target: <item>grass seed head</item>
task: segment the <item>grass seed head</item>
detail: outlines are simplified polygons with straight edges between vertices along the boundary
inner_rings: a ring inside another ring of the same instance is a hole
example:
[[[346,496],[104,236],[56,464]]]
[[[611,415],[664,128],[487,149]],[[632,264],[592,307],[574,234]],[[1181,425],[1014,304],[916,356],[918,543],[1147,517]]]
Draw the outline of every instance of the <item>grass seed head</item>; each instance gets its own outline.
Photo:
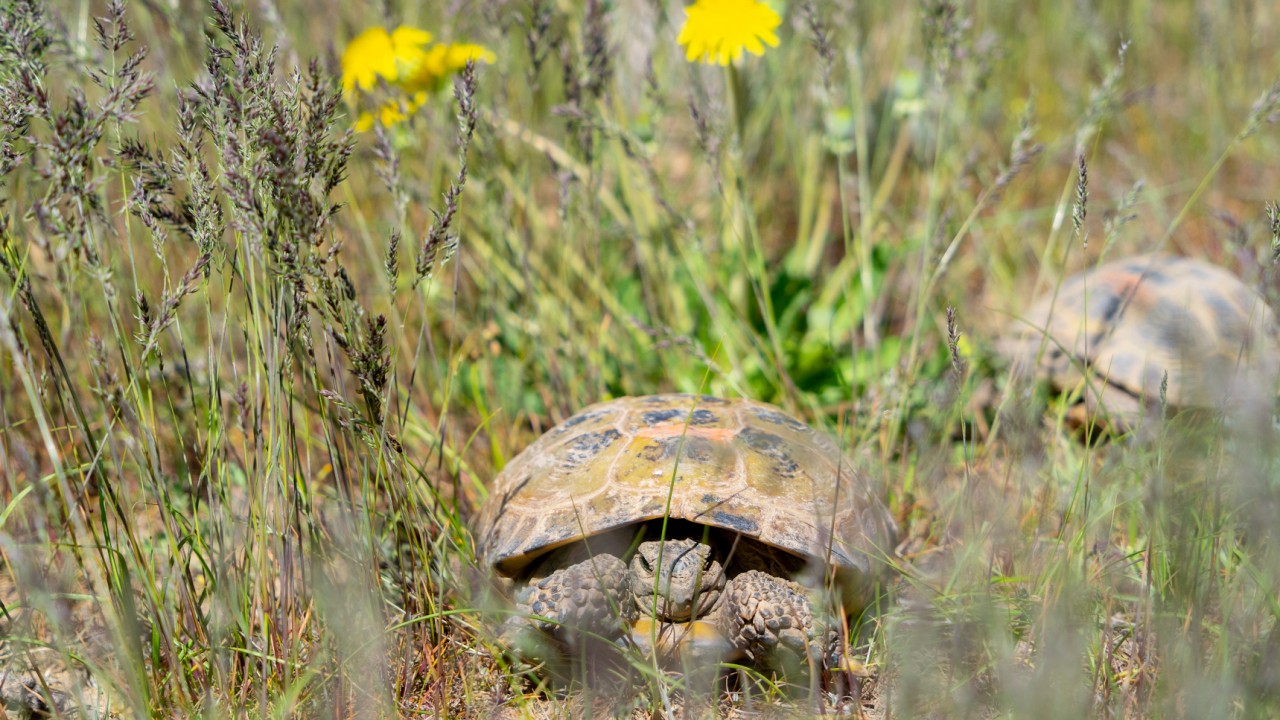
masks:
[[[1085,156],[1081,154],[1078,158],[1078,172],[1072,218],[1074,232],[1079,236],[1083,232],[1085,220],[1087,216],[1088,192],[1088,170]],[[1087,233],[1083,239],[1087,248]]]

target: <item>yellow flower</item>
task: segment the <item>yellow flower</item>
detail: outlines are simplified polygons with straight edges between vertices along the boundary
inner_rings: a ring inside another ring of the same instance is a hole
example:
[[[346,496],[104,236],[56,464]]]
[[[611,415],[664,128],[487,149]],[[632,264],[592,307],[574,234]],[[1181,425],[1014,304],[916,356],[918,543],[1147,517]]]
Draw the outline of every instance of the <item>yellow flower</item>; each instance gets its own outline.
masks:
[[[404,121],[426,102],[427,96],[425,92],[418,92],[409,97],[398,99],[390,99],[383,102],[377,111],[377,120],[385,127],[390,127]],[[364,132],[371,129],[375,120],[375,113],[368,111],[361,111],[353,128],[358,132]]]
[[[411,75],[405,77],[405,87],[414,91],[438,88],[445,77],[464,68],[469,59],[478,62],[493,63],[496,59],[494,53],[479,45],[466,43],[436,44],[425,53],[422,61]]]
[[[426,47],[432,39],[431,32],[407,26],[400,26],[390,33],[381,26],[367,29],[348,43],[341,58],[343,91],[349,96],[356,90],[369,90],[376,87],[379,77],[391,83],[411,73],[421,64],[427,53]]]
[[[744,49],[758,56],[764,54],[764,44],[774,48],[780,43],[774,31],[781,23],[781,18],[772,8],[758,0],[698,0],[686,9],[687,17],[677,42],[686,47],[686,56],[689,62],[698,61],[709,64],[726,65],[741,58]]]

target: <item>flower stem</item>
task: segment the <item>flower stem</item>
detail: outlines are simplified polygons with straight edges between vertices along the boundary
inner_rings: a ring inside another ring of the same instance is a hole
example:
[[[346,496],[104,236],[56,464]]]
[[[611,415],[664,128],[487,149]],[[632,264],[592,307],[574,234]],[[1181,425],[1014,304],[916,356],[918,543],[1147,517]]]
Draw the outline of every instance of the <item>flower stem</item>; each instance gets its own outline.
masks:
[[[731,63],[725,66],[726,72],[725,77],[726,89],[729,98],[734,125],[735,138],[740,148],[744,144],[745,117],[746,113],[745,104],[745,95],[746,89],[743,85],[739,74],[735,65]]]
[[[751,206],[744,178],[745,172],[744,130],[745,126],[745,90],[735,66],[731,64],[726,66],[725,82],[733,118],[734,136],[728,155],[732,172],[732,198],[726,193],[726,201],[729,206],[728,219],[735,234],[739,227],[744,228],[745,236],[740,238],[750,281],[770,343],[776,373],[788,397],[794,397],[795,385],[786,371],[780,335],[777,329],[763,249],[754,212]]]

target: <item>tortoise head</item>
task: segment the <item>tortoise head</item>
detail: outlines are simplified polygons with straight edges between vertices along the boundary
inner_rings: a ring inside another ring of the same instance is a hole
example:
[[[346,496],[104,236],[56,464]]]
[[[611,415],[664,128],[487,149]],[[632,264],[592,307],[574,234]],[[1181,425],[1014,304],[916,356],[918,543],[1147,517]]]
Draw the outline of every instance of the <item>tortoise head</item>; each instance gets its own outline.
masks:
[[[726,584],[725,570],[710,545],[690,539],[641,542],[631,562],[631,590],[641,614],[652,614],[655,620],[670,623],[684,623],[704,615],[716,605]]]

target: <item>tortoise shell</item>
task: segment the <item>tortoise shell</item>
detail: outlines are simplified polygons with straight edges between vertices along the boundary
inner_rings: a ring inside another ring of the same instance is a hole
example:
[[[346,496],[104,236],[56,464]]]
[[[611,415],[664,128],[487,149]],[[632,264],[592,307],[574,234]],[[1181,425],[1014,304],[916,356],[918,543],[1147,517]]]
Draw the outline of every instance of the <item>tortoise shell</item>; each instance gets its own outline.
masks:
[[[1263,392],[1274,396],[1280,352],[1275,316],[1259,294],[1228,271],[1199,260],[1167,256],[1138,256],[1106,263],[1065,280],[1056,291],[1039,298],[1022,317],[1016,319],[999,344],[1000,352],[1015,362],[1033,368],[1058,391],[1069,392],[1084,385],[1083,400],[1091,409],[1100,406],[1116,425],[1127,425],[1160,400],[1161,386],[1167,376],[1166,401],[1171,408],[1215,407]]]
[[[882,557],[892,549],[897,526],[874,492],[868,477],[857,472],[832,439],[773,406],[744,399],[728,400],[705,396],[674,394],[624,398],[592,405],[554,427],[513,459],[497,476],[475,526],[483,559],[502,574],[514,575],[535,558],[558,547],[617,528],[667,516],[737,532],[793,554],[829,561],[836,566],[871,574],[870,556]]]

